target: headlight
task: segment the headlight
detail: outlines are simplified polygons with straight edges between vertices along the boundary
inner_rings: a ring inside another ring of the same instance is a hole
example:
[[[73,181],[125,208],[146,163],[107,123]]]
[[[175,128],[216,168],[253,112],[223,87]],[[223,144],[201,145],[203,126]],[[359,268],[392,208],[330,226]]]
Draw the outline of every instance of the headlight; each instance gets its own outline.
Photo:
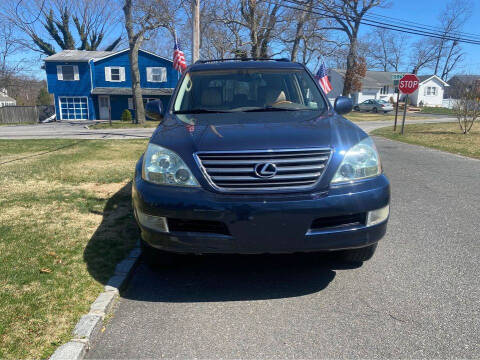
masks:
[[[147,181],[157,184],[166,185],[193,186],[199,186],[197,181],[185,163],[175,152],[157,145],[150,143],[144,155],[142,171],[142,178]]]
[[[361,141],[346,152],[344,158],[331,182],[333,183],[344,182],[378,176],[381,172],[381,166],[378,153],[374,144],[370,137],[368,137]]]

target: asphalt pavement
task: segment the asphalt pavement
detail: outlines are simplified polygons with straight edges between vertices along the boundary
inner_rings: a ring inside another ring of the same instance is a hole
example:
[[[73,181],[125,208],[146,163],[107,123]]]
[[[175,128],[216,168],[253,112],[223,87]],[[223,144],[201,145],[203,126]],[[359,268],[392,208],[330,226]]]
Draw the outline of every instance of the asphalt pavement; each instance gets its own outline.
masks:
[[[359,267],[346,267],[329,256],[313,255],[189,257],[173,268],[153,271],[143,264],[138,267],[127,290],[123,293],[113,316],[106,325],[106,330],[87,355],[91,358],[312,358],[480,358],[480,229],[479,225],[480,193],[480,161],[411,145],[375,138],[387,174],[392,184],[391,217],[388,230],[373,259]]]
[[[69,121],[60,121],[44,124],[5,126],[0,126],[0,139],[40,139],[44,138],[89,139],[124,139],[149,138],[155,129],[153,128],[148,128],[104,129],[96,130],[87,128],[93,123],[89,121],[67,122]],[[366,131],[369,132],[377,128],[393,125],[392,121],[369,121],[356,123]],[[447,122],[456,121],[456,119],[442,116],[433,116],[428,119],[423,119],[407,120],[406,123],[426,123]]]

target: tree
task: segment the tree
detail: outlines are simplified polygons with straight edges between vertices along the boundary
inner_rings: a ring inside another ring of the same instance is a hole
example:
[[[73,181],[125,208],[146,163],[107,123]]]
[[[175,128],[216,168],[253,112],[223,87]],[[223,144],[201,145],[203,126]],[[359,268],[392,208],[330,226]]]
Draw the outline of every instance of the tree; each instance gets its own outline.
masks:
[[[370,67],[379,69],[383,71],[398,71],[402,64],[402,60],[407,48],[407,36],[401,33],[395,32],[381,28],[377,28],[366,36],[361,43],[364,48],[364,52],[370,66]]]
[[[126,29],[129,45],[129,57],[131,69],[132,87],[133,98],[135,107],[135,117],[136,123],[145,124],[145,112],[143,102],[142,91],[140,83],[140,74],[138,62],[138,53],[142,44],[148,37],[151,31],[161,28],[167,29],[174,38],[175,32],[174,26],[177,12],[180,7],[179,2],[172,0],[139,0],[134,2],[134,0],[125,0],[123,8]]]
[[[10,24],[18,29],[29,38],[21,42],[24,46],[48,56],[56,53],[57,49],[64,50],[97,50],[103,41],[109,30],[116,21],[116,17],[111,15],[116,12],[111,8],[116,4],[105,0],[46,0],[38,3],[21,0],[4,2],[0,8]],[[118,36],[105,50],[113,50],[119,43],[122,37]]]
[[[47,87],[42,87],[39,92],[36,101],[36,105],[52,105],[53,103],[53,98],[51,94],[49,94],[46,88]]]
[[[366,13],[373,8],[386,5],[386,0],[319,0],[324,11],[331,14],[338,24],[330,29],[341,31],[347,36],[349,43],[349,47],[346,64],[346,71],[344,83],[343,93],[344,97],[352,92],[353,82],[356,76],[355,71],[358,56],[357,52],[358,48],[358,38],[361,22]]]
[[[437,49],[436,42],[431,39],[422,39],[413,43],[411,47],[410,61],[410,65],[412,69],[412,73],[417,74],[420,69],[424,68],[429,67],[434,63]]]
[[[434,42],[436,47],[434,65],[434,74],[439,75],[445,80],[449,73],[458,62],[462,58],[463,54],[459,46],[459,42],[455,40],[451,40],[452,36],[454,39],[462,29],[464,24],[471,15],[473,4],[470,0],[450,0],[446,5],[444,9],[440,14],[439,19],[442,36],[440,39],[435,39]]]
[[[462,83],[460,79],[454,91],[455,92],[454,97],[456,99],[454,103],[454,108],[460,128],[463,134],[468,134],[474,123],[480,115],[480,81],[474,81],[472,84]]]
[[[249,45],[251,57],[258,58],[265,58],[269,57],[272,43],[278,36],[278,32],[277,25],[281,22],[282,8],[280,3],[267,0],[225,0],[220,7],[215,10],[214,20],[226,26],[238,46],[233,50],[240,50],[245,45]],[[244,37],[243,31],[247,32]]]

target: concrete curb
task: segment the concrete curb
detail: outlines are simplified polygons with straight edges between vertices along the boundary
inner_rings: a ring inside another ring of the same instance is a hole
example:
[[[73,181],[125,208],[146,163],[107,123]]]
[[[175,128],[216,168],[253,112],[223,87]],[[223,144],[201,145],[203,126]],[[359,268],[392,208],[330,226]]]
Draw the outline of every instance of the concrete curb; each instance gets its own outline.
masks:
[[[109,280],[105,286],[104,290],[91,305],[89,313],[82,316],[76,325],[72,333],[73,339],[57,348],[50,358],[50,360],[72,359],[77,360],[83,360],[91,345],[98,337],[101,333],[102,326],[106,315],[111,312],[121,290],[125,288],[137,264],[141,253],[140,244],[138,241],[136,246],[123,261],[116,266],[114,275]]]

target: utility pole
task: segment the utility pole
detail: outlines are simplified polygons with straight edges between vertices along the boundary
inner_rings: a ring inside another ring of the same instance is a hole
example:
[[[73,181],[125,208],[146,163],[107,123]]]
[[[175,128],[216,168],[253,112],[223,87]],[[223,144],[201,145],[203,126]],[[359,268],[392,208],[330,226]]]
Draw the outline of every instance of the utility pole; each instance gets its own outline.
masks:
[[[195,63],[199,58],[200,33],[200,0],[192,0],[192,63]]]

